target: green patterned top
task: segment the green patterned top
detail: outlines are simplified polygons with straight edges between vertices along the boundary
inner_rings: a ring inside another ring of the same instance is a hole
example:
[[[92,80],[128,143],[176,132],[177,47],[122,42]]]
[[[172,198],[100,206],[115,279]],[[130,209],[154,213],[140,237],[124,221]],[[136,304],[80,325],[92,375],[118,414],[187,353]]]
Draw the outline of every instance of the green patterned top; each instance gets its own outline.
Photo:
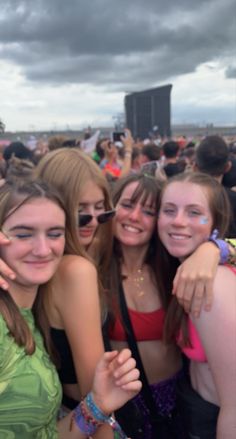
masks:
[[[26,355],[23,347],[19,347],[9,333],[5,321],[0,314],[0,439],[54,439],[58,438],[58,434],[56,424],[56,419],[61,400],[61,387],[56,370],[49,358],[44,347],[42,336],[35,326],[33,314],[30,309],[20,309],[22,314],[32,331],[36,345],[35,351],[33,355]]]

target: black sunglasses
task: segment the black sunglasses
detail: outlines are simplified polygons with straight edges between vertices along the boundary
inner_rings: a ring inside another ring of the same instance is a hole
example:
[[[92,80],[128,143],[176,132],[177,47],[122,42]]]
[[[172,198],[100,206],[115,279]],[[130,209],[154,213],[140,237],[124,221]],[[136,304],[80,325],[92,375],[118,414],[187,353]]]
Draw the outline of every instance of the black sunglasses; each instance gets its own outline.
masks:
[[[78,223],[79,227],[83,227],[87,225],[93,218],[94,217],[96,218],[99,224],[103,224],[110,220],[112,218],[113,218],[116,212],[115,210],[109,210],[111,211],[106,211],[98,215],[84,214],[79,212],[78,215]]]

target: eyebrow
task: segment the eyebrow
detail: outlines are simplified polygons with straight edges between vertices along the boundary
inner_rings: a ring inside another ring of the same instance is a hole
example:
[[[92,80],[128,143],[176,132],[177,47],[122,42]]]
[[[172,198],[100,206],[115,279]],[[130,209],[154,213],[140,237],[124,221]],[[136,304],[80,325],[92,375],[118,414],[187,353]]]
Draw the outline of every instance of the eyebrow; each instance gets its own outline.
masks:
[[[195,203],[186,205],[186,207],[190,207],[191,208],[196,207],[200,208],[198,207],[204,207],[200,204],[193,204]],[[164,205],[170,205],[176,207],[177,205],[176,203],[167,201],[162,204]]]
[[[133,200],[132,198],[128,198],[129,197],[125,198],[121,198],[120,201],[123,202],[130,202],[132,204],[137,204],[139,201],[142,207],[153,208],[155,211],[155,205],[153,203],[149,203],[145,202],[145,203],[140,202],[139,198],[138,200]]]
[[[105,198],[104,198],[100,200],[95,202],[81,202],[80,201],[79,206],[87,206],[95,204],[96,205],[102,203],[106,202],[105,201]]]

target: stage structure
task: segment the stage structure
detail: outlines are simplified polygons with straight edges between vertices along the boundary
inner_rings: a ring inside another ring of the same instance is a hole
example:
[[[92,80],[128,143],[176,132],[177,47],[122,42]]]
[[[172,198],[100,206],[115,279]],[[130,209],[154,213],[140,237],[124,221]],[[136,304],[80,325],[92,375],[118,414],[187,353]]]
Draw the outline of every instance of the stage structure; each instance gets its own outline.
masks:
[[[171,136],[171,112],[170,97],[172,86],[171,84],[167,85],[129,94],[125,96],[126,125],[131,131],[134,137],[144,139],[148,137],[152,133],[157,133],[163,136]]]

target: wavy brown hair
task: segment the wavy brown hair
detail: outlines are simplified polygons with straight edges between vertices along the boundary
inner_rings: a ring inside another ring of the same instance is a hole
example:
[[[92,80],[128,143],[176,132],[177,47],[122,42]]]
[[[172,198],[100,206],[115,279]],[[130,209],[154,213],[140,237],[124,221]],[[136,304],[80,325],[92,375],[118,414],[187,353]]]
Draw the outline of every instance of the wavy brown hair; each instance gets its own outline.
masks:
[[[171,295],[174,276],[179,265],[178,259],[171,256],[164,247],[159,238],[158,237],[156,268],[159,273],[159,277],[160,281],[159,286],[163,294],[167,296],[169,303],[168,309],[165,321],[164,338],[166,342],[172,342],[181,329],[183,335],[182,340],[183,345],[190,345],[187,328],[187,315],[182,307],[178,302],[175,296]],[[174,182],[188,182],[199,186],[203,188],[208,196],[209,206],[213,221],[212,230],[217,229],[219,232],[219,237],[223,238],[228,228],[231,212],[228,196],[223,186],[208,174],[197,172],[189,172],[176,175],[165,183],[159,201],[158,209],[160,209],[163,195],[166,188]]]

